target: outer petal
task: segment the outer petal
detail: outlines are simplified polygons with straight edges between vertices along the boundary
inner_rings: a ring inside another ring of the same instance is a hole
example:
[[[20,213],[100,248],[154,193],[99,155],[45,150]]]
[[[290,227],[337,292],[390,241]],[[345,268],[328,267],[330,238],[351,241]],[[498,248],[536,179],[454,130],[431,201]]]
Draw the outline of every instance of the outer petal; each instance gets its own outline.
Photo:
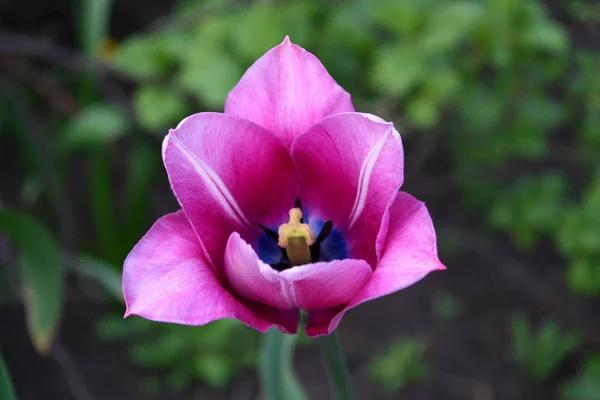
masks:
[[[161,217],[133,249],[125,261],[123,276],[123,291],[127,307],[126,316],[137,315],[156,321],[194,325],[203,325],[212,321],[225,318],[235,318],[263,333],[275,324],[247,307],[239,301],[224,288],[207,262],[194,232],[183,212],[178,212]],[[280,328],[285,331],[296,331],[297,321],[290,321],[282,312],[272,313],[266,318],[271,318],[277,314],[282,314],[279,324],[286,325]]]
[[[267,226],[276,226],[288,220],[288,211],[292,207],[298,192],[296,173],[288,151],[277,137],[258,125],[235,116],[216,113],[199,113],[187,118],[168,134],[163,143],[163,157],[172,188],[183,209],[206,248],[214,264],[221,267],[226,243],[231,232],[238,231],[248,240],[254,240],[260,232],[257,223],[261,223]]]
[[[350,258],[364,259],[374,268],[377,262],[376,241],[382,218],[403,182],[403,152],[400,137],[393,125],[369,114],[346,113],[328,117],[317,123],[295,141],[291,150],[292,157],[301,182],[303,191],[302,200],[308,211],[310,220],[332,220],[335,227],[343,233],[348,244]]]
[[[407,193],[400,192],[389,211],[389,228],[382,258],[379,263],[370,281],[362,288],[351,302],[344,308],[325,310],[309,314],[308,325],[306,331],[308,335],[313,336],[328,334],[334,331],[346,311],[364,302],[390,294],[410,286],[423,278],[432,271],[445,269],[438,258],[435,232],[431,218],[424,204]]]
[[[347,304],[372,276],[372,271],[370,267],[365,261],[348,259],[329,262],[322,262],[294,267],[281,272],[275,270],[260,260],[252,248],[237,233],[233,233],[228,241],[225,259],[225,271],[230,283],[238,294],[249,300],[265,304],[277,309],[288,310],[299,308],[310,311]]]
[[[298,46],[291,43],[287,36],[281,44],[270,50],[250,67],[236,86],[230,93],[225,104],[225,113],[234,114],[257,123],[278,135],[289,148],[295,138],[321,119],[332,114],[354,111],[349,94],[338,85],[315,56]]]

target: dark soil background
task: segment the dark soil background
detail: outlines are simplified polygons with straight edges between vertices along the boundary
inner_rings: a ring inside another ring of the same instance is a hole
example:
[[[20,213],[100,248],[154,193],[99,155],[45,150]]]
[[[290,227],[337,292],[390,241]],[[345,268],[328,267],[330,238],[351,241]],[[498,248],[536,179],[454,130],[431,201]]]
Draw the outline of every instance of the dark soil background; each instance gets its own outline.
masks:
[[[454,239],[465,251],[458,256],[440,251],[448,271],[434,273],[418,284],[398,293],[360,306],[345,317],[339,330],[348,359],[357,399],[460,400],[556,400],[558,384],[577,373],[576,367],[587,349],[600,347],[600,322],[598,305],[578,299],[561,288],[561,261],[551,249],[525,253],[514,249],[507,238],[484,236],[475,229],[476,221],[451,213],[458,199],[452,188],[440,196],[432,196],[432,186],[445,184],[443,155],[434,153],[427,161],[427,167],[416,176],[409,176],[403,189],[426,201],[439,232]],[[110,312],[112,305],[84,296],[77,286],[72,285],[57,342],[50,356],[43,358],[34,351],[27,334],[22,307],[14,303],[0,304],[0,345],[21,400],[164,399],[212,399],[253,400],[260,395],[255,374],[251,371],[239,375],[226,391],[216,391],[202,386],[182,393],[153,396],[145,394],[140,381],[149,372],[132,365],[126,356],[124,345],[104,342],[96,337],[92,322]],[[533,320],[551,317],[562,324],[581,329],[586,337],[584,351],[568,358],[561,364],[559,379],[539,384],[525,378],[520,366],[510,362],[510,337],[506,327],[510,310],[524,310]],[[430,368],[425,381],[408,387],[401,395],[387,394],[367,379],[366,368],[373,355],[382,352],[398,336],[427,337],[428,346],[425,359]],[[0,4],[0,39],[3,31],[45,35],[68,47],[76,47],[71,2],[64,0],[43,2],[31,0],[5,1]],[[156,19],[168,14],[173,1],[116,1],[112,19],[114,36],[121,38],[140,30]],[[296,353],[297,372],[313,399],[328,399],[329,395],[325,371],[317,347],[307,346]],[[15,144],[2,142],[0,149],[0,190],[2,201],[11,204],[17,203],[19,184],[23,174],[17,158]],[[438,293],[445,293],[461,300],[461,315],[451,320],[435,317],[431,298]],[[176,208],[164,176],[157,184],[151,221]],[[574,26],[568,26],[574,42],[598,48],[600,34]],[[81,194],[84,183],[74,167],[71,192]],[[406,150],[408,166],[411,162],[410,143]],[[89,217],[82,211],[78,218],[85,222]],[[547,2],[555,12],[558,2]]]

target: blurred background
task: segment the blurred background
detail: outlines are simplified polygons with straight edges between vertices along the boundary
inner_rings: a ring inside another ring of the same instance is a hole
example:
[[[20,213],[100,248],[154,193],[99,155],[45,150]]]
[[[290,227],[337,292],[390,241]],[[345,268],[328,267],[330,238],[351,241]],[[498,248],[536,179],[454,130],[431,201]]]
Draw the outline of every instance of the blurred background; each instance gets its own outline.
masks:
[[[448,268],[399,293],[365,304],[347,315],[339,328],[358,399],[521,399],[600,400],[600,2],[579,0],[351,0],[347,1],[57,0],[6,0],[0,6],[0,350],[19,398],[72,400],[117,399],[257,399],[260,395],[255,369],[259,334],[233,321],[220,321],[201,328],[153,323],[135,317],[124,320],[120,285],[122,262],[130,249],[159,216],[178,209],[161,163],[160,144],[166,132],[188,114],[208,110],[221,111],[227,94],[250,64],[289,34],[293,42],[316,54],[336,80],[352,94],[356,109],[394,121],[404,140],[406,159],[404,189],[427,203],[437,229],[441,259]],[[328,399],[328,389],[318,348],[303,338],[295,356],[297,372],[313,399]]]

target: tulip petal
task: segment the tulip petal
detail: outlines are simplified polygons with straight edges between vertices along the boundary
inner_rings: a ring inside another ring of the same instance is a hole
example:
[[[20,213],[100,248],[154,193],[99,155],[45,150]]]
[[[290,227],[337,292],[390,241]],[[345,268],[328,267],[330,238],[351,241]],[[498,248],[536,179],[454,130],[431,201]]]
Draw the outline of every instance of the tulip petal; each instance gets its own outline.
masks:
[[[163,157],[173,191],[192,225],[201,239],[212,261],[217,268],[222,267],[225,247],[229,235],[234,231],[240,232],[247,241],[257,240],[261,232],[257,223],[275,227],[288,220],[288,211],[292,207],[298,192],[298,182],[289,153],[277,137],[258,125],[235,116],[216,113],[199,113],[187,118],[168,134],[163,143]]]
[[[301,182],[303,192],[302,197],[311,221],[323,221],[332,220],[334,227],[344,234],[349,249],[348,258],[364,259],[374,268],[377,262],[376,239],[384,213],[388,209],[403,181],[403,152],[400,137],[392,124],[372,115],[356,113],[344,113],[325,118],[312,127],[307,132],[296,139],[291,150],[292,157]]]
[[[295,138],[324,117],[338,113],[354,111],[349,94],[339,86],[316,57],[302,48],[291,43],[287,36],[282,43],[270,50],[250,67],[228,96],[225,105],[225,113],[237,115],[261,125],[281,138],[285,145],[289,147]]]
[[[288,310],[300,308],[308,311],[317,310],[347,304],[372,276],[372,271],[370,267],[365,261],[349,259],[314,263],[290,268],[281,272],[275,270],[269,265],[260,260],[253,249],[237,233],[233,233],[228,241],[225,259],[225,272],[230,284],[244,298],[283,310]]]
[[[438,259],[435,230],[431,218],[424,204],[407,193],[400,192],[389,211],[389,227],[382,257],[372,277],[345,308],[322,310],[309,314],[308,323],[306,331],[309,336],[317,336],[331,333],[335,330],[346,311],[360,304],[395,292],[410,286],[423,278],[432,271],[446,269]]]
[[[287,332],[296,332],[298,319],[294,320],[284,313],[274,310],[261,310],[260,314],[250,309],[234,297],[224,288],[206,259],[192,227],[182,211],[161,217],[132,250],[125,261],[123,273],[123,291],[127,307],[126,316],[138,315],[151,320],[189,325],[203,325],[212,321],[225,318],[235,318],[249,326],[264,332],[277,323],[280,329]]]

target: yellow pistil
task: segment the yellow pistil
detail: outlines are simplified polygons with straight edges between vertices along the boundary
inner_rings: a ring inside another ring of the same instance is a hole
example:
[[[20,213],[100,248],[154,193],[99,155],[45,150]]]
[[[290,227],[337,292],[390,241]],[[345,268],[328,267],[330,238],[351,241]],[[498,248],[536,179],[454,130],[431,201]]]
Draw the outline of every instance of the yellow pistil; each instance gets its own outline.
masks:
[[[314,243],[314,235],[309,225],[300,222],[303,216],[303,214],[300,208],[294,208],[289,211],[290,221],[281,225],[278,230],[279,239],[278,240],[278,245],[286,250],[289,260],[292,265],[303,265],[311,262],[311,255],[309,246]]]

